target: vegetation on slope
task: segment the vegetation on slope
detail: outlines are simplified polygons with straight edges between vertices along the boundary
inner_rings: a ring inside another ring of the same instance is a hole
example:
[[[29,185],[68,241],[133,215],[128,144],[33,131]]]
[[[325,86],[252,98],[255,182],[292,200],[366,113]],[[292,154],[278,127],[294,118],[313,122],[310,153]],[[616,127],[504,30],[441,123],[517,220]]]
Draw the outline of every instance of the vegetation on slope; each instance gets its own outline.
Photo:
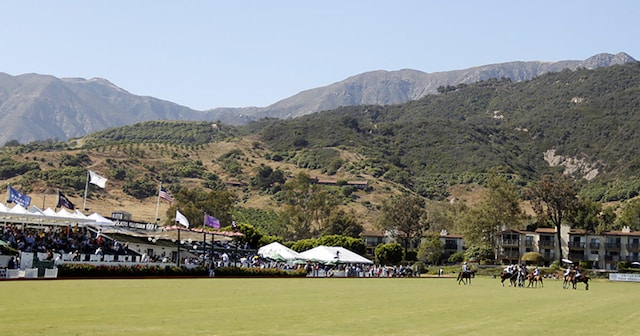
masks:
[[[87,168],[109,178],[108,189],[88,188],[91,208],[107,214],[118,207],[141,209],[140,220],[153,220],[157,192],[160,182],[177,198],[178,204],[194,206],[188,211],[198,224],[202,205],[188,198],[203,199],[228,192],[233,194],[236,206],[221,218],[228,222],[234,219],[250,222],[268,234],[299,239],[325,234],[358,234],[358,225],[375,229],[385,201],[398,193],[415,194],[431,200],[429,214],[440,219],[430,221],[430,230],[454,228],[452,219],[465,209],[432,204],[450,198],[452,187],[484,185],[491,174],[497,174],[518,187],[522,197],[524,188],[548,173],[569,172],[582,198],[598,202],[626,200],[639,194],[640,182],[637,178],[640,167],[634,151],[640,143],[640,135],[634,131],[640,122],[636,109],[640,88],[640,64],[630,64],[594,70],[580,70],[549,74],[527,82],[516,83],[503,79],[445,88],[438,93],[403,105],[346,107],[289,120],[266,119],[240,128],[206,122],[153,121],[107,130],[67,142],[43,141],[27,144],[7,143],[0,158],[0,171],[6,184],[17,185],[24,192],[45,197],[59,189],[77,201],[85,189]],[[552,153],[574,166],[553,167],[545,158],[545,153]],[[170,223],[177,205],[163,206],[163,222]],[[332,186],[321,186],[311,183],[316,176],[336,180]],[[368,188],[358,189],[347,182],[355,180],[368,181]],[[603,207],[592,205],[590,213]]]

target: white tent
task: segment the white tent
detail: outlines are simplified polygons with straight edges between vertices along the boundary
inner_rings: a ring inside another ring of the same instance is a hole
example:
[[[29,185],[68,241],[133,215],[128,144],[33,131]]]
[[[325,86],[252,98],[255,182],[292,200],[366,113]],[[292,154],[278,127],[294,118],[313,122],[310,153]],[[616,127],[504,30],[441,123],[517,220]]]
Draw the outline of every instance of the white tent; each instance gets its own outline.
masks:
[[[18,204],[16,204],[12,209],[11,207],[10,212],[14,214],[26,214],[27,212],[26,208]]]
[[[33,206],[33,205],[27,209],[27,213],[28,213],[39,216],[45,216],[44,212],[36,206]]]
[[[295,251],[290,249],[283,245],[277,242],[272,243],[264,246],[258,249],[258,255],[263,257],[272,259],[277,260],[284,260],[288,261],[291,260],[302,259],[299,253]]]
[[[58,216],[54,209],[48,208],[43,211],[43,212],[45,216],[54,217]]]
[[[306,260],[324,263],[339,263],[362,264],[374,264],[371,260],[365,258],[349,250],[342,247],[320,246],[300,253],[301,257]]]
[[[101,225],[115,225],[114,222],[106,218],[99,214],[94,212],[94,213],[88,216],[86,216],[90,219],[91,219],[95,220],[96,224]]]

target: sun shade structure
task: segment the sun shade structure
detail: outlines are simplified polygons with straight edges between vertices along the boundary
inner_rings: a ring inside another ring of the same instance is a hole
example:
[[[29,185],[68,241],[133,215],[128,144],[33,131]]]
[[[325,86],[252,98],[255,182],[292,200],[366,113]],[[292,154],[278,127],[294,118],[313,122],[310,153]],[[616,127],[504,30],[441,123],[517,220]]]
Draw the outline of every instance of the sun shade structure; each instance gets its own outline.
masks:
[[[258,254],[262,257],[271,259],[284,261],[297,260],[303,259],[299,253],[277,242],[273,242],[258,249]]]
[[[342,247],[324,246],[319,246],[300,253],[301,257],[306,260],[323,263],[348,264],[373,264],[372,261]]]

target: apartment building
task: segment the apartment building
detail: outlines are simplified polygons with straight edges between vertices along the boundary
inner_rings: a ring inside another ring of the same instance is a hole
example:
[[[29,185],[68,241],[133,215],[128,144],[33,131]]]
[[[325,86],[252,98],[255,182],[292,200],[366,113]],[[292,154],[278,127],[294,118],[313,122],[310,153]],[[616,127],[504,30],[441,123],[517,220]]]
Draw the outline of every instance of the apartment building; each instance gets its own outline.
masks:
[[[518,262],[523,255],[528,252],[538,252],[542,254],[548,264],[557,259],[558,255],[562,249],[562,255],[574,262],[585,261],[590,261],[593,268],[611,270],[616,270],[619,261],[640,262],[640,231],[631,231],[628,226],[619,231],[607,231],[597,234],[591,231],[580,229],[572,229],[563,225],[561,229],[561,241],[557,241],[556,228],[539,228],[534,231],[506,230],[501,233],[498,242],[498,259],[505,263]]]

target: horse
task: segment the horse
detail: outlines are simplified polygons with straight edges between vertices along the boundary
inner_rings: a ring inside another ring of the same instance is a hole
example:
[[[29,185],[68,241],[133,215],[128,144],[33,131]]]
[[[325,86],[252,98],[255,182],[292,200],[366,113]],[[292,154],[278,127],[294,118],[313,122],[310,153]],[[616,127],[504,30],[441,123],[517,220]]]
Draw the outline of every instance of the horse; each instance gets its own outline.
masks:
[[[577,280],[575,276],[573,276],[571,281],[574,290],[577,289],[577,283],[581,282],[585,284],[585,290],[589,290],[589,280],[590,280],[589,276],[585,275],[580,275],[582,276],[578,279]]]
[[[517,272],[510,273],[503,271],[502,273],[501,271],[500,277],[502,286],[504,287],[504,281],[508,279],[509,279],[510,283],[509,286],[511,286],[515,287],[516,285],[517,276]]]
[[[563,289],[567,289],[571,286],[573,282],[573,278],[575,273],[572,269],[567,275],[563,275],[563,286],[562,284]]]
[[[459,272],[457,279],[459,286],[461,282],[464,282],[465,285],[470,285],[471,283],[471,278],[475,277],[476,270],[470,270],[472,271],[464,272]]]
[[[533,284],[536,288],[538,286],[538,282],[540,283],[541,287],[544,287],[543,283],[543,279],[541,275],[533,275],[532,273],[527,275],[527,279],[529,282],[527,286],[527,287],[531,287]]]

